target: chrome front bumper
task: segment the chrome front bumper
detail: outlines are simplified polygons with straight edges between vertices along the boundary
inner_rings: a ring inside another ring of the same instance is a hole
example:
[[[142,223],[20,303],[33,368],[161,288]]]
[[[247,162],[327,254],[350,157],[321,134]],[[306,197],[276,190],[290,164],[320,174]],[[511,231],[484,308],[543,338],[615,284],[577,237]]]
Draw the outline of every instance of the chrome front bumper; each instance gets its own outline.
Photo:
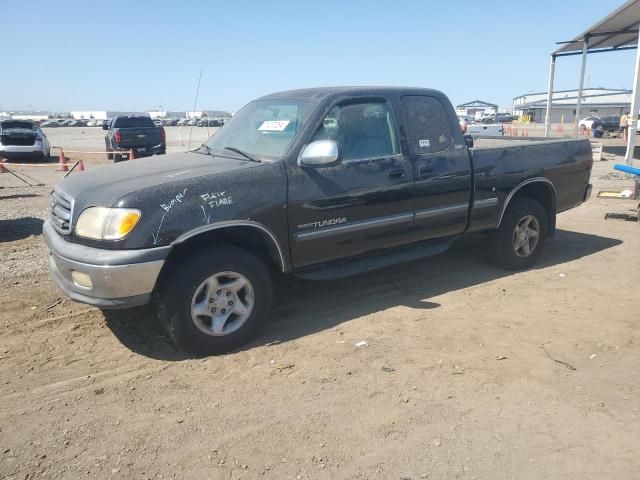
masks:
[[[46,219],[42,232],[49,249],[49,266],[52,277],[59,288],[73,300],[104,308],[123,308],[146,304],[150,299],[160,272],[170,247],[136,250],[105,250],[67,242],[54,229],[50,222]]]

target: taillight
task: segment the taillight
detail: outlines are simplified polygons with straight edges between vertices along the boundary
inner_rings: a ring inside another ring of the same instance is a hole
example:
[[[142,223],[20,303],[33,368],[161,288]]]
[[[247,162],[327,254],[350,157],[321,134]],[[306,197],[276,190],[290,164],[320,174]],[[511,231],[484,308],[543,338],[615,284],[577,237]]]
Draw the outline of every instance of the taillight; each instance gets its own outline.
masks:
[[[119,130],[116,130],[114,137],[117,144],[121,142],[121,135]]]
[[[166,143],[166,133],[164,128],[162,126],[161,129],[161,139],[162,143]]]

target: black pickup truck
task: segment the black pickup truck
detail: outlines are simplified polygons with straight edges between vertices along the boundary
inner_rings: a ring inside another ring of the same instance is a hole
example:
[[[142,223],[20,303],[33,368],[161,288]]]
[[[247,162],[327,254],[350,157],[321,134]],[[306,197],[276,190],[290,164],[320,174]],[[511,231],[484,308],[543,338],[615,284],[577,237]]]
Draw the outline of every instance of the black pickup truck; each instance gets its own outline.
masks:
[[[310,279],[332,279],[443,252],[458,237],[468,232],[488,232],[494,260],[505,269],[525,269],[537,261],[547,238],[555,233],[556,214],[582,204],[590,195],[591,148],[588,139],[536,140],[497,140],[485,148],[472,147],[473,140],[462,135],[454,110],[445,95],[435,90],[412,88],[338,88],[305,89],[273,94],[249,103],[198,150],[93,169],[61,180],[52,193],[50,218],[44,223],[44,234],[50,250],[50,268],[55,282],[71,299],[109,309],[155,302],[162,322],[177,345],[196,354],[219,353],[245,343],[268,317],[272,294],[272,276],[279,271]]]
[[[159,154],[165,154],[166,150],[166,134],[163,126],[156,126],[151,117],[141,116],[118,116],[111,121],[103,124],[103,129],[107,131],[105,138],[105,144],[109,159],[114,159],[115,162],[119,162],[126,158],[129,159],[129,154],[133,148],[135,158]]]

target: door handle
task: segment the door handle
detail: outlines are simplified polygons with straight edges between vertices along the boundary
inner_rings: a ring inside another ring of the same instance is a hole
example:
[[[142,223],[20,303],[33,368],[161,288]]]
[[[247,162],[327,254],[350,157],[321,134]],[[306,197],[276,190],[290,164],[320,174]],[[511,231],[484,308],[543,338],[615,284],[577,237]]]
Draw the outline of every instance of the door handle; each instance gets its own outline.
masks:
[[[401,169],[392,169],[388,171],[388,177],[394,179],[404,178],[405,175],[403,170]]]
[[[425,165],[421,166],[420,166],[418,171],[420,176],[423,176],[433,172],[433,167]]]

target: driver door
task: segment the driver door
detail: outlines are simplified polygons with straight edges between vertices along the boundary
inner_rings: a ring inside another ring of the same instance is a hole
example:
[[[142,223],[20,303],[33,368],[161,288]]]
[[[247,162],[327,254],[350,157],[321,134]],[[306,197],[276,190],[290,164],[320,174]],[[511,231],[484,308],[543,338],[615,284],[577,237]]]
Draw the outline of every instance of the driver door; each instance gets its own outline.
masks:
[[[413,223],[413,177],[411,161],[401,154],[392,108],[385,99],[378,99],[337,105],[331,109],[310,141],[331,139],[337,142],[339,150],[339,161],[335,164],[314,167],[295,165],[289,170],[289,219],[293,267],[298,268],[357,255],[403,243],[410,236]]]

